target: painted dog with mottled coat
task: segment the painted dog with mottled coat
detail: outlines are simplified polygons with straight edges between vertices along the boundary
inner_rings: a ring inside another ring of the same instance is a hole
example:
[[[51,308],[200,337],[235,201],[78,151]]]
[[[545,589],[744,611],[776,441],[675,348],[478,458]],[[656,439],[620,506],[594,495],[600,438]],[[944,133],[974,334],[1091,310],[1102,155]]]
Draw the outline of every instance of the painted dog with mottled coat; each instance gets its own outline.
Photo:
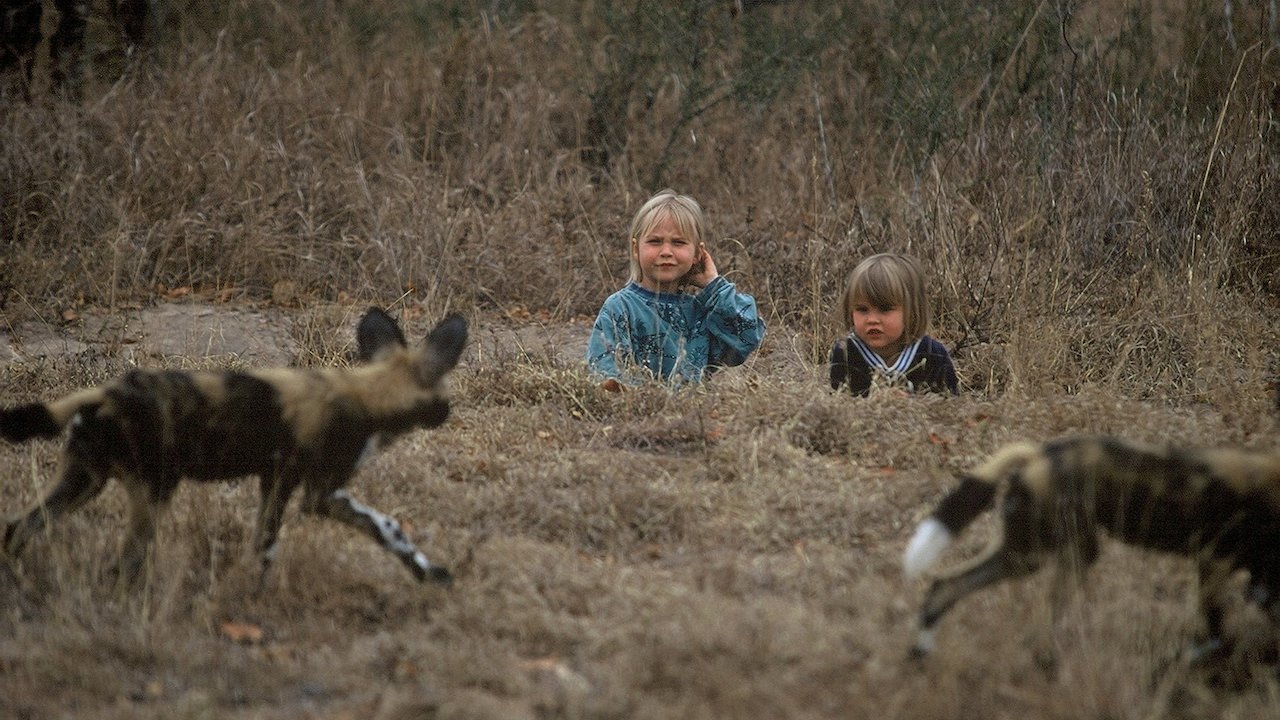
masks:
[[[1206,635],[1191,651],[1194,660],[1228,651],[1222,634],[1224,615],[1223,592],[1228,581],[1239,569],[1249,572],[1247,599],[1262,608],[1274,623],[1280,624],[1280,454],[1228,449],[1194,449],[1150,446],[1104,436],[1064,438],[1042,444],[1020,443],[1006,447],[972,471],[960,475],[960,483],[917,528],[902,558],[907,578],[917,577],[934,564],[956,536],[981,514],[995,505],[999,489],[1004,489],[999,508],[1000,532],[986,551],[963,566],[932,581],[919,612],[919,632],[911,654],[920,657],[933,650],[935,625],[955,603],[970,593],[1000,581],[1029,575],[1051,558],[1057,563],[1049,610],[1057,612],[1098,557],[1101,531],[1132,546],[1190,556],[1198,561],[1200,609]]]
[[[371,308],[357,324],[357,347],[363,364],[348,368],[289,368],[207,371],[137,369],[103,386],[82,390],[57,400],[0,410],[0,436],[11,442],[59,436],[69,425],[59,483],[34,507],[3,525],[3,551],[15,559],[36,533],[96,497],[113,477],[125,486],[131,512],[118,568],[123,579],[136,580],[153,539],[157,515],[170,499],[181,479],[212,481],[258,476],[260,499],[254,543],[264,579],[271,562],[286,505],[296,489],[302,488],[302,511],[353,526],[399,558],[418,580],[450,581],[448,569],[432,563],[411,543],[396,520],[354,500],[345,489],[367,448],[412,429],[438,427],[450,414],[444,378],[456,366],[467,337],[466,322],[458,315],[441,320],[420,348],[409,348],[396,321],[380,309]]]

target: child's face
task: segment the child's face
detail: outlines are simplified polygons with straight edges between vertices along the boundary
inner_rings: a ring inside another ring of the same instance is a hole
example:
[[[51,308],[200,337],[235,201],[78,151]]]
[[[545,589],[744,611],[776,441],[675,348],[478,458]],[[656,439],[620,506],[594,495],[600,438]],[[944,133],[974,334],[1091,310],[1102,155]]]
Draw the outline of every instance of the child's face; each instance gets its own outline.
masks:
[[[675,221],[670,214],[664,214],[650,231],[643,236],[633,240],[633,251],[636,255],[641,273],[641,286],[654,292],[675,292],[681,279],[689,273],[697,258],[698,250],[690,240],[684,237]]]
[[[887,360],[892,360],[901,348],[904,329],[904,318],[902,305],[891,305],[877,306],[872,304],[864,298],[860,297],[854,301],[850,318],[857,336],[869,347]]]

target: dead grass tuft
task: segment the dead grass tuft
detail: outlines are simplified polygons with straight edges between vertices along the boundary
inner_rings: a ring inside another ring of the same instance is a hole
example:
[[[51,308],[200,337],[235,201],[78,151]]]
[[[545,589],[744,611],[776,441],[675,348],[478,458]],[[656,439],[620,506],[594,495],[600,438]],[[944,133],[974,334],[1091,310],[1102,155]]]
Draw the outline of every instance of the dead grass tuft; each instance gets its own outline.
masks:
[[[110,566],[125,523],[123,498],[112,489],[12,562],[0,562],[0,717],[490,718],[853,717],[1219,718],[1276,716],[1280,691],[1274,672],[1242,660],[1217,677],[1177,661],[1192,628],[1194,575],[1187,563],[1108,544],[1089,590],[1056,634],[1064,663],[1053,681],[1036,672],[1023,636],[1043,596],[1044,580],[996,589],[957,608],[941,632],[939,655],[921,669],[902,663],[920,590],[899,578],[902,543],[959,471],[1011,440],[1099,431],[1154,442],[1275,448],[1280,308],[1280,225],[1276,54],[1261,3],[1237,4],[1230,36],[1219,4],[1095,3],[1065,15],[1056,4],[818,3],[622,3],[368,2],[167,3],[166,32],[153,52],[126,59],[104,21],[91,24],[94,70],[79,101],[54,94],[41,79],[30,103],[0,82],[0,404],[27,402],[112,378],[136,365],[194,368],[244,367],[254,357],[210,350],[215,327],[197,329],[176,352],[140,343],[139,314],[174,306],[219,317],[248,308],[286,364],[327,367],[351,362],[353,320],[370,304],[391,308],[414,342],[446,311],[468,315],[473,341],[452,381],[456,404],[446,426],[404,438],[362,469],[352,493],[401,519],[427,555],[457,571],[453,589],[422,588],[364,538],[290,512],[266,593],[253,596],[253,485],[184,485],[164,518],[145,589],[123,595],[110,583]],[[603,391],[586,375],[581,359],[593,313],[626,276],[626,222],[643,199],[664,184],[695,195],[708,210],[710,243],[720,271],[758,299],[770,333],[756,357],[699,388]],[[832,340],[848,331],[832,311],[845,274],[867,253],[910,251],[930,270],[935,335],[952,349],[965,390],[960,397],[831,394],[823,368]],[[6,516],[35,502],[57,474],[57,444],[0,445],[0,508]],[[1246,613],[1233,620],[1262,656],[1276,645]],[[958,560],[987,541],[980,526],[948,558]]]

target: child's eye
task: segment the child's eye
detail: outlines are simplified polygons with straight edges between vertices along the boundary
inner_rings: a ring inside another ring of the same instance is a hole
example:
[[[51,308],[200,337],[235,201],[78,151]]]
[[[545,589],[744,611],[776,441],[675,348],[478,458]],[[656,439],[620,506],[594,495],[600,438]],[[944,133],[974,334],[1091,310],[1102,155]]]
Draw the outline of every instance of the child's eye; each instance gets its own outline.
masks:
[[[893,305],[882,305],[877,308],[880,312],[885,313],[889,313],[895,310],[899,306]]]

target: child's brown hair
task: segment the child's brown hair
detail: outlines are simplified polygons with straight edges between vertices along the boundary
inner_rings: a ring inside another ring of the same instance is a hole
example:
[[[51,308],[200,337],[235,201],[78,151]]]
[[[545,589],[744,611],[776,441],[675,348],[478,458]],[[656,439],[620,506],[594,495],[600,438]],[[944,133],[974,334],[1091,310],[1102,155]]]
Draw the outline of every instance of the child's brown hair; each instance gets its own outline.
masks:
[[[910,256],[893,253],[880,253],[867,258],[857,265],[847,278],[841,305],[842,316],[841,321],[847,326],[852,327],[852,313],[855,304],[860,300],[877,307],[900,306],[903,312],[903,341],[913,341],[929,332],[931,320],[931,308],[926,291],[925,275],[919,264]]]

